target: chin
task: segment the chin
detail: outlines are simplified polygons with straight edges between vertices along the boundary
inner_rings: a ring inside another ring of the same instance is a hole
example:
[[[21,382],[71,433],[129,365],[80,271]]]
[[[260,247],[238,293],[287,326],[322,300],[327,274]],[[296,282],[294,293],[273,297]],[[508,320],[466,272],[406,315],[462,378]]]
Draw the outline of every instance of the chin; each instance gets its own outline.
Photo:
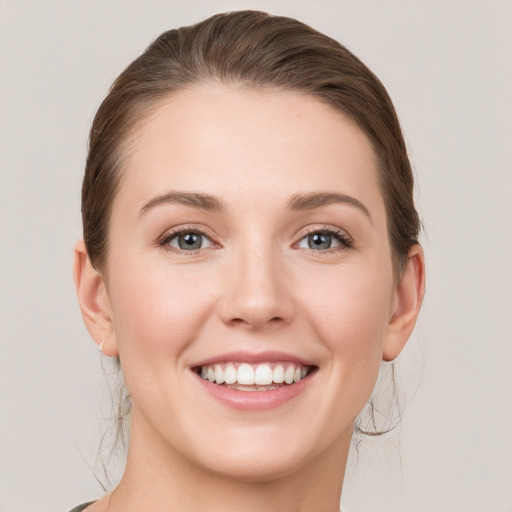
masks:
[[[301,460],[296,457],[279,456],[270,458],[268,457],[252,457],[248,455],[230,457],[223,457],[221,464],[216,461],[207,462],[212,472],[224,478],[228,478],[234,481],[248,483],[263,483],[275,481],[284,478],[296,472],[304,465],[305,461]]]
[[[328,447],[335,448],[328,440],[328,436],[315,435],[311,432],[305,432],[304,425],[297,422],[296,429],[286,429],[282,427],[276,431],[272,429],[255,431],[248,426],[240,432],[225,435],[217,444],[212,437],[215,449],[210,446],[197,453],[199,464],[209,472],[238,482],[255,483],[262,483],[274,481],[299,473],[301,469],[315,464],[315,460],[322,457],[328,451]]]

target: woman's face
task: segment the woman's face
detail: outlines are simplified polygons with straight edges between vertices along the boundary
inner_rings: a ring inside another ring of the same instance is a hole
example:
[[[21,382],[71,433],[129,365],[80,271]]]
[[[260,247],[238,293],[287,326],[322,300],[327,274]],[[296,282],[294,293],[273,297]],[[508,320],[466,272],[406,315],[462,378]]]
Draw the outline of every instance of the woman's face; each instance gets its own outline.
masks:
[[[294,469],[343,452],[350,440],[354,420],[372,391],[397,305],[384,203],[377,183],[376,158],[367,137],[346,117],[312,97],[293,92],[255,91],[240,87],[216,84],[192,87],[165,100],[133,134],[111,220],[108,260],[108,310],[114,333],[108,341],[111,354],[118,349],[126,382],[133,401],[132,441],[149,453],[164,454],[192,465],[243,479],[259,479],[287,474]]]

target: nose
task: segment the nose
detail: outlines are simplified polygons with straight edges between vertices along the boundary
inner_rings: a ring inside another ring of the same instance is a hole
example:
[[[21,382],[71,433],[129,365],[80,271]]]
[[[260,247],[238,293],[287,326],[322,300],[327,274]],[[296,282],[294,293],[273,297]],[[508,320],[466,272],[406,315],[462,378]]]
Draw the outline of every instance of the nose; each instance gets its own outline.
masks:
[[[229,325],[254,330],[266,329],[290,323],[295,313],[294,301],[292,295],[291,283],[283,256],[267,247],[258,249],[253,244],[252,248],[232,256],[224,274],[224,290],[220,304],[220,314],[224,322]]]

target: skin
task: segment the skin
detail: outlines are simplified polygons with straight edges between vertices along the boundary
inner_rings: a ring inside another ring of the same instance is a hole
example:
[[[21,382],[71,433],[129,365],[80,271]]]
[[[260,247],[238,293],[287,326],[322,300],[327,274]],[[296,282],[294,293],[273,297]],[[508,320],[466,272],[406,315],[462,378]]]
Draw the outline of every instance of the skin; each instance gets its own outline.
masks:
[[[74,275],[82,313],[90,334],[108,356],[120,355],[126,383],[133,401],[127,469],[118,488],[87,509],[93,511],[169,510],[167,503],[176,504],[173,510],[244,511],[337,511],[354,420],[372,393],[381,361],[397,357],[412,332],[424,292],[424,262],[421,247],[413,246],[401,281],[394,279],[384,204],[377,181],[375,153],[368,139],[347,117],[316,99],[294,92],[252,90],[234,85],[212,84],[192,87],[165,100],[135,132],[112,213],[107,268],[100,274],[90,263],[83,242],[76,245]],[[190,367],[204,359],[239,350],[254,353],[275,349],[311,362],[318,368],[302,393],[280,406],[266,411],[246,411],[230,408],[208,395]],[[171,191],[209,194],[219,199],[223,212],[167,202],[143,209],[152,200]],[[203,248],[191,253],[179,249],[176,237],[162,246],[162,238],[176,227],[206,232]],[[293,196],[317,193],[344,193],[364,206],[344,201],[296,209],[288,208]],[[310,233],[334,230],[350,241],[350,248],[332,236],[332,246],[323,250],[308,247]]]

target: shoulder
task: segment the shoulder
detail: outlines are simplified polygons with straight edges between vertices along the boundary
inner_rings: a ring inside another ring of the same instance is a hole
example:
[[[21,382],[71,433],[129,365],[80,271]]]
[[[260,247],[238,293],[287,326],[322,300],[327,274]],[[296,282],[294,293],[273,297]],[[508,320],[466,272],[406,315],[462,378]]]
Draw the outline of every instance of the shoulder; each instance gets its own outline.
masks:
[[[81,512],[85,510],[85,508],[95,502],[93,502],[91,501],[77,506],[68,512]]]

